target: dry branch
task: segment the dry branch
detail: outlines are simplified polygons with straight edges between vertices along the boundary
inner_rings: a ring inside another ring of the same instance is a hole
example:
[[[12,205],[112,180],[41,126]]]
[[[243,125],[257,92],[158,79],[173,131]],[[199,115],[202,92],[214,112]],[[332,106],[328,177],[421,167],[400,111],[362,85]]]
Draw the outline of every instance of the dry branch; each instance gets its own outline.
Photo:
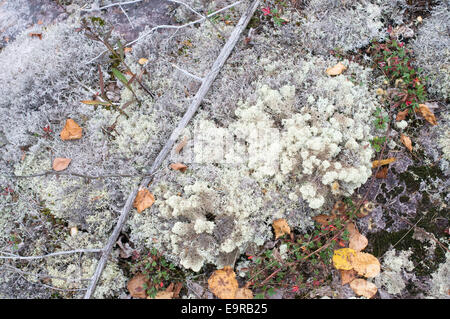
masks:
[[[161,164],[186,126],[197,110],[212,84],[237,42],[241,34],[246,27],[257,8],[259,4],[259,0],[254,0],[241,17],[213,65],[208,75],[206,76],[188,109],[179,123],[172,133],[169,139],[153,163],[148,174],[153,174]],[[94,274],[84,297],[89,300],[94,292],[99,279],[106,264],[109,255],[114,245],[127,218],[135,198],[140,187],[147,187],[153,178],[147,177],[142,182],[139,187],[135,188],[129,196],[122,211],[118,221],[98,263]]]

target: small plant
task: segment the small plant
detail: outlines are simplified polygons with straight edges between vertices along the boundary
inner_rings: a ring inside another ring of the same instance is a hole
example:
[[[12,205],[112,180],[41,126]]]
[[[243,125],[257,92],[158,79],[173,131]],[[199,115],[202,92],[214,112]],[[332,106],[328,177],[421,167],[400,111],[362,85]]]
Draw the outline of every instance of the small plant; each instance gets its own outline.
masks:
[[[130,263],[130,269],[133,274],[140,273],[145,275],[147,282],[144,286],[147,294],[150,298],[154,298],[158,292],[164,290],[170,283],[177,282],[184,282],[185,274],[172,263],[168,261],[153,247],[150,252],[145,255],[141,259],[136,253],[132,258],[136,260]]]
[[[266,7],[261,9],[263,13],[264,16],[268,16],[272,18],[272,23],[273,21],[274,25],[281,26],[287,23],[287,21],[280,17],[282,12],[281,9],[273,8],[272,10],[270,7]]]
[[[380,152],[386,140],[386,139],[385,135],[384,137],[375,137],[371,142],[372,147],[374,148],[376,152]]]
[[[374,121],[375,128],[381,130],[385,130],[387,126],[387,124],[389,120],[389,116],[387,115],[383,115],[382,109],[379,107],[377,107],[375,112],[374,113],[375,120]]]
[[[415,70],[411,63],[411,51],[405,48],[405,44],[392,38],[385,43],[373,42],[369,50],[372,54],[374,63],[383,71],[390,84],[395,87],[397,91],[394,96],[394,103],[392,107],[400,107],[402,110],[407,108],[414,110],[422,103],[426,100],[426,94],[424,84],[426,79],[419,76],[421,69]]]

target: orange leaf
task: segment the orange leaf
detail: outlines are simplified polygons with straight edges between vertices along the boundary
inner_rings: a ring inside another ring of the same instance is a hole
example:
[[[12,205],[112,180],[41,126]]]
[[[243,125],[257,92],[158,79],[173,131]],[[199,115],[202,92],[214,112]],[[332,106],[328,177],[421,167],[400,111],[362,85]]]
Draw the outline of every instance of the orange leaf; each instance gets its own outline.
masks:
[[[327,226],[333,221],[337,218],[337,216],[332,214],[333,215],[329,215],[321,214],[322,215],[318,215],[314,217],[313,216],[313,221],[314,220],[323,226]]]
[[[181,163],[172,163],[174,164],[170,164],[170,168],[172,168],[174,170],[178,170],[182,172],[184,172],[187,168],[187,166]]]
[[[400,139],[401,141],[406,147],[411,153],[412,151],[412,144],[411,139],[407,136],[403,134],[401,134],[401,138]]]
[[[277,239],[282,236],[286,234],[290,234],[290,228],[285,219],[278,219],[274,221],[272,226],[273,226],[275,233],[275,238]]]
[[[347,68],[340,62],[334,66],[327,69],[326,72],[328,75],[332,76],[341,74]]]
[[[144,58],[140,58],[138,61],[139,64],[143,65],[147,63],[148,61],[148,59]]]
[[[376,160],[372,162],[372,168],[377,168],[375,167],[386,165],[396,161],[396,158],[387,158],[389,159],[380,160]]]
[[[153,195],[147,188],[144,188],[139,190],[137,195],[134,201],[133,206],[137,209],[138,213],[140,213],[147,208],[151,207],[155,201],[155,199]]]
[[[409,109],[405,109],[404,111],[400,111],[398,112],[396,117],[396,121],[400,121],[405,119],[409,112]]]
[[[82,129],[75,121],[71,119],[67,119],[66,122],[65,126],[62,131],[61,130],[60,136],[62,140],[71,140],[80,139],[82,135]]]
[[[380,263],[376,257],[368,253],[356,252],[355,256],[351,256],[351,264],[353,269],[361,276],[368,278],[376,277],[380,272],[381,267]]]
[[[41,41],[42,39],[42,33],[30,33],[29,35],[32,37],[38,37]]]
[[[376,178],[383,179],[387,177],[388,170],[388,166],[383,166],[376,174]]]
[[[215,295],[221,299],[234,299],[238,288],[238,284],[235,273],[230,266],[226,266],[222,269],[216,270],[211,276],[208,280],[208,286],[210,291]]]
[[[375,295],[377,291],[377,287],[374,284],[363,279],[354,279],[351,283],[350,281],[350,286],[354,292],[358,295],[360,295],[370,299],[371,298]]]
[[[341,277],[341,284],[343,285],[347,284],[351,282],[355,279],[356,275],[356,273],[353,269],[349,270],[345,270],[341,269],[340,271]]]
[[[419,104],[419,108],[415,110],[417,111],[415,112],[419,112],[429,123],[433,125],[437,125],[436,119],[433,112],[430,110],[426,104]]]
[[[147,284],[147,280],[145,275],[139,273],[130,280],[127,285],[127,288],[131,296],[135,298],[139,298],[143,299],[146,298],[146,293],[144,288],[144,284]]]
[[[159,291],[161,292],[158,292],[154,298],[155,299],[172,299],[174,294],[173,292],[163,291]],[[149,300],[149,297],[148,298]]]
[[[71,159],[67,158],[55,158],[52,165],[53,170],[57,171],[61,171],[67,168],[71,161]]]
[[[349,241],[349,247],[357,252],[361,251],[362,250],[366,247],[368,243],[368,239],[363,235],[358,232],[350,236]]]
[[[235,295],[234,299],[253,299],[253,294],[251,290],[247,288],[238,288]]]

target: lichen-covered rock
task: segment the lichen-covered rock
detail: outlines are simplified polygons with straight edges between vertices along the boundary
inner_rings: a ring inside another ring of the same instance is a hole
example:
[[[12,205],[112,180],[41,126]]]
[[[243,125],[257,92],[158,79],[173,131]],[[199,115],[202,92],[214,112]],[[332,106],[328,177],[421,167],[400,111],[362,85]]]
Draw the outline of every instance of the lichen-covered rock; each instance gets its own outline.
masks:
[[[422,26],[420,26],[417,37],[412,44],[412,48],[416,59],[415,63],[417,67],[423,70],[423,75],[427,77],[428,90],[432,95],[448,99],[450,95],[450,40],[449,31],[450,11],[450,2],[444,1],[432,9],[432,16],[425,19]]]

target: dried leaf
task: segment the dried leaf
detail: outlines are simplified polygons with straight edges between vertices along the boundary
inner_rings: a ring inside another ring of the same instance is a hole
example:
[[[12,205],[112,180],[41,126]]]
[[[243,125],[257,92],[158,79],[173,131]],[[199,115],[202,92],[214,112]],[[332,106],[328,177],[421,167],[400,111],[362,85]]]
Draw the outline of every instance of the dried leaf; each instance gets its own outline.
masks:
[[[376,160],[372,162],[372,168],[377,168],[375,167],[386,165],[396,161],[396,158],[387,158],[389,159],[380,160]]]
[[[81,102],[81,103],[91,105],[101,105],[108,106],[112,105],[111,103],[107,102],[105,102],[97,100],[84,100],[82,101]]]
[[[71,161],[71,159],[67,158],[55,158],[52,165],[53,170],[57,171],[61,171],[67,168]]]
[[[351,282],[355,279],[356,275],[356,273],[353,269],[349,270],[342,270],[341,268],[340,272],[341,276],[341,284],[343,285],[347,284]]]
[[[185,172],[187,168],[187,166],[181,163],[172,163],[174,164],[170,164],[170,168],[174,170],[178,170],[182,172]]]
[[[356,252],[352,249],[348,248],[344,248],[336,250],[335,250],[332,258],[335,268],[341,270],[349,270],[353,269],[353,265],[351,263],[351,258],[355,256]]]
[[[312,219],[314,220],[323,226],[327,226],[338,217],[335,215],[328,215],[322,214],[317,216],[316,216]]]
[[[178,298],[181,290],[183,286],[183,283],[181,282],[177,282],[179,283],[176,283],[173,291],[174,295],[173,293],[173,298]]]
[[[359,274],[357,275],[363,276],[367,278],[371,278],[377,276],[380,272],[381,267],[380,263],[376,257],[368,253],[356,252],[356,254],[351,257],[351,262],[352,268]]]
[[[417,111],[415,112],[419,112],[429,123],[433,125],[437,125],[437,122],[434,114],[429,108],[426,104],[419,104],[419,108],[415,110]]]
[[[130,52],[132,52],[132,48],[130,47],[125,47],[124,50],[125,53]]]
[[[354,279],[351,283],[350,281],[350,286],[355,293],[356,294],[370,299],[371,298],[375,295],[377,291],[377,287],[374,284],[363,279]]]
[[[355,234],[358,234],[359,232],[356,227],[354,223],[349,222],[349,223],[346,224],[346,230],[349,232],[349,236],[351,236]]]
[[[144,283],[145,285],[147,283],[146,276],[140,273],[139,273],[131,279],[128,283],[127,288],[131,296],[135,298],[141,298],[143,299],[147,297],[144,287]]]
[[[400,139],[401,141],[410,152],[412,152],[412,144],[411,139],[407,136],[403,134],[401,134],[401,138]]]
[[[388,170],[388,166],[383,166],[376,174],[376,178],[383,179],[385,179],[387,176]]]
[[[235,295],[234,299],[253,299],[253,294],[251,290],[247,288],[238,288]]]
[[[332,191],[339,191],[339,189],[340,185],[339,185],[338,181],[334,181],[331,186]]]
[[[148,59],[144,58],[140,58],[138,61],[139,64],[143,65],[147,63],[148,61]]]
[[[71,119],[67,119],[64,127],[60,134],[61,139],[64,140],[71,140],[80,139],[82,136],[82,129],[75,121]]]
[[[70,235],[71,237],[75,237],[76,236],[78,232],[78,228],[75,226],[73,227],[71,227],[70,230]]]
[[[210,291],[220,299],[234,299],[235,296],[238,289],[238,283],[236,279],[236,276],[233,270],[230,266],[226,266],[222,269],[216,270],[211,276],[208,280],[208,286]]]
[[[32,37],[38,37],[41,41],[42,39],[42,33],[30,33],[29,35]]]
[[[290,234],[290,228],[285,219],[278,219],[274,221],[272,225],[274,229],[275,233],[275,238],[277,239],[282,236],[286,234]]]
[[[327,69],[326,72],[328,75],[332,76],[341,74],[347,68],[340,62],[334,66]]]
[[[139,190],[137,195],[134,201],[133,206],[137,209],[138,213],[140,213],[147,208],[151,207],[155,201],[155,199],[152,193],[146,188],[143,188]]]
[[[409,109],[405,109],[404,111],[400,111],[397,113],[396,120],[397,122],[405,119],[409,112]]]
[[[175,149],[175,153],[177,153],[178,154],[183,148],[187,143],[188,139],[186,135],[183,140],[177,145]]]
[[[161,292],[158,292],[154,298],[155,299],[172,299],[174,294],[173,292],[163,291],[159,291]]]
[[[368,239],[363,235],[359,233],[354,233],[356,234],[351,235],[349,239],[349,247],[357,252],[361,251],[362,250],[366,247],[368,243]]]

